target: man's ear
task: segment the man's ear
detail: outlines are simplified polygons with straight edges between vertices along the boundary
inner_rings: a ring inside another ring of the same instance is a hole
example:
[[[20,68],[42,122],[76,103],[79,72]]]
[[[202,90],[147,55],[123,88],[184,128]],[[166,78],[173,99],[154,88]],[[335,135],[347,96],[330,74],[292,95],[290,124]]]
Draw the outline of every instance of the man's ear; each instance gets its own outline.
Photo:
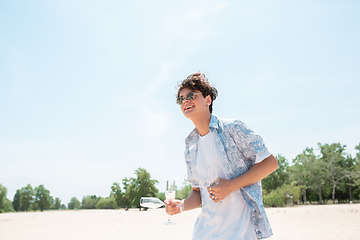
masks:
[[[208,106],[210,106],[212,102],[211,96],[209,95],[208,94],[205,98],[206,104]]]

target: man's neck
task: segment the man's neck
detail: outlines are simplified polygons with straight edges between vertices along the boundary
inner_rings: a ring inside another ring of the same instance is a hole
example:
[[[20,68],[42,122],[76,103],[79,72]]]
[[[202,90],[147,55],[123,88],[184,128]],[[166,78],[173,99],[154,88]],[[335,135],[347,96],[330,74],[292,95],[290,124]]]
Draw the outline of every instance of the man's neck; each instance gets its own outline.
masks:
[[[197,118],[192,120],[196,128],[199,132],[201,136],[203,136],[210,132],[209,127],[210,122],[211,118],[211,113],[207,114],[202,117]]]

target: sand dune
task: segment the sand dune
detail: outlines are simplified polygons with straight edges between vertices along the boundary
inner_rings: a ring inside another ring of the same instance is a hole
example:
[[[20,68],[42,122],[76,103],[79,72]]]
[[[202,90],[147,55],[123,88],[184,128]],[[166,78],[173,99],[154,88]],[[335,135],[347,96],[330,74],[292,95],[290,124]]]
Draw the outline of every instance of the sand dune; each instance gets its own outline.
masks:
[[[0,214],[0,240],[86,240],[105,239],[109,240],[116,239],[130,240],[134,239],[169,240],[191,239],[193,226],[201,208],[171,217],[176,224],[172,226],[162,224],[167,220],[167,216],[163,209],[140,211],[133,209],[128,211],[120,210],[72,210],[19,213],[10,213]],[[286,208],[266,208],[268,217],[273,229],[274,235],[268,239],[272,240],[335,239],[360,240],[360,204],[343,205],[305,206]]]

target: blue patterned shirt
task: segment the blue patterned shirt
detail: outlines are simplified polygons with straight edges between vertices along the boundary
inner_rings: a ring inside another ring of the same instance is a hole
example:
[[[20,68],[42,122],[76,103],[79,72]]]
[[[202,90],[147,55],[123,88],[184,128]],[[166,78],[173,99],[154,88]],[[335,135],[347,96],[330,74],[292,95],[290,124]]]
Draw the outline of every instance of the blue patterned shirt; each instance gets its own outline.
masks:
[[[217,140],[215,145],[219,153],[219,158],[230,180],[241,175],[247,171],[256,163],[270,156],[271,155],[267,149],[261,136],[254,132],[242,122],[238,120],[227,120],[219,119],[212,114],[209,127],[211,132],[215,132],[217,136]],[[266,215],[262,200],[262,191],[261,182],[259,182],[246,186],[238,190],[248,206],[251,210],[251,219],[258,239],[270,237],[272,235],[272,231]],[[193,187],[204,186],[204,181],[196,171],[196,165],[197,147],[199,136],[199,131],[195,128],[188,136],[185,140],[185,160],[187,168],[188,179]]]

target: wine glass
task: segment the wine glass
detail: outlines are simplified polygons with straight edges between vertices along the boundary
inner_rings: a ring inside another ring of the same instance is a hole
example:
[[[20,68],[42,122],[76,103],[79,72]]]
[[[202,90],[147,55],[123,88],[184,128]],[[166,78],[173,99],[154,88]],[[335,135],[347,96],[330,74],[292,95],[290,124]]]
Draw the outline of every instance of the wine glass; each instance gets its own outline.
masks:
[[[146,211],[149,207],[151,209],[155,209],[163,206],[164,204],[161,200],[155,197],[142,197],[140,200],[140,206],[144,208]]]
[[[172,182],[174,183],[169,186],[169,182],[167,180],[167,184],[165,193],[166,199],[167,201],[174,200],[176,195],[176,192],[175,181]],[[166,225],[174,225],[175,223],[170,220],[170,216],[172,215],[168,215],[168,219],[167,222],[163,223]]]

